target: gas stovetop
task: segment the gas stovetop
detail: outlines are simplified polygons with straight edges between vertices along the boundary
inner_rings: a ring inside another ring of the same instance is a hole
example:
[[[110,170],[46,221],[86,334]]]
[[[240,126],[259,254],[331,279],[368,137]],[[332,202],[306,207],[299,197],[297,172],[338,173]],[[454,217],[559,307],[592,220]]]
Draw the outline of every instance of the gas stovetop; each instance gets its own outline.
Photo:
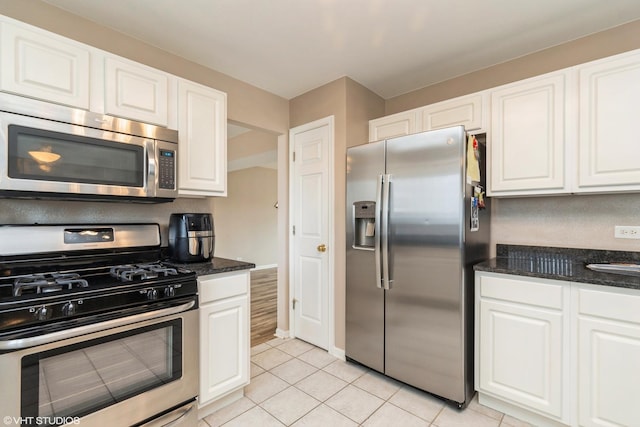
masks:
[[[196,273],[161,261],[159,228],[156,223],[134,226],[127,224],[104,226],[0,226],[0,334],[11,330],[76,319],[99,314],[135,308],[139,310],[151,310],[160,305],[184,298],[193,298],[197,293]],[[29,248],[15,250],[15,246],[21,246],[23,239],[34,242]],[[8,244],[7,239],[18,239],[15,245]],[[55,251],[37,252],[52,248],[60,248]]]

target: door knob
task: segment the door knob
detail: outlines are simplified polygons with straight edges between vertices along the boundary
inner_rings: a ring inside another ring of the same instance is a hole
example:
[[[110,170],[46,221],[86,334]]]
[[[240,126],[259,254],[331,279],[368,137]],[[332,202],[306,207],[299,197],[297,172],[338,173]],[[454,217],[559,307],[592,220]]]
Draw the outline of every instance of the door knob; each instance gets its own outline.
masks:
[[[327,249],[325,244],[321,244],[317,246],[317,248],[318,252],[326,252],[326,248]]]

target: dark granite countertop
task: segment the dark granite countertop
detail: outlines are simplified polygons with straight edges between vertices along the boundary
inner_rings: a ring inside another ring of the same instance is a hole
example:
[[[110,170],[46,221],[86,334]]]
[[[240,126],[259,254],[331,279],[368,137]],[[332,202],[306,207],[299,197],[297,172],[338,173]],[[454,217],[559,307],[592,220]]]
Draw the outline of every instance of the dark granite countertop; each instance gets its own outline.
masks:
[[[193,271],[199,276],[222,273],[233,271],[244,270],[250,269],[255,267],[255,264],[246,262],[227,259],[223,258],[215,257],[210,262],[187,263],[178,263],[170,261],[165,261],[169,264],[185,269]]]
[[[599,250],[509,245],[498,244],[496,257],[474,266],[475,271],[481,271],[525,276],[617,287],[636,289],[640,290],[640,277],[620,274],[597,272],[586,268],[586,264],[597,263],[628,262],[640,264],[640,252],[634,252]]]

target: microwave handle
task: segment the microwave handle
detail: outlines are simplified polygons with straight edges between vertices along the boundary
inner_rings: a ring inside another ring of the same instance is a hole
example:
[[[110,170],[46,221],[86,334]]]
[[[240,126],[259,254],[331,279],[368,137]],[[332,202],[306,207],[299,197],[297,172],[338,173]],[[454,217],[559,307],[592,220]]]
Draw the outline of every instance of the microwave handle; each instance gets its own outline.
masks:
[[[156,146],[156,141],[151,139],[145,139],[144,145],[144,149],[146,158],[145,160],[146,178],[144,183],[148,196],[152,197],[156,197],[155,190],[157,187],[157,169]]]

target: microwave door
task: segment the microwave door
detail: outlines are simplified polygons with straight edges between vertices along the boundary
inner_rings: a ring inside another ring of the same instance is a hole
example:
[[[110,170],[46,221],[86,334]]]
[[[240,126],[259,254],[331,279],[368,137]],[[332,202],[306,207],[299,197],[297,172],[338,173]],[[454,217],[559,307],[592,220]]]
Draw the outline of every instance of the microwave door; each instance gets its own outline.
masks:
[[[154,140],[74,125],[0,112],[0,119],[5,149],[0,153],[3,167],[0,177],[0,190],[30,193],[36,192],[42,195],[83,195],[145,197],[154,197],[148,191],[150,173],[156,174]]]

